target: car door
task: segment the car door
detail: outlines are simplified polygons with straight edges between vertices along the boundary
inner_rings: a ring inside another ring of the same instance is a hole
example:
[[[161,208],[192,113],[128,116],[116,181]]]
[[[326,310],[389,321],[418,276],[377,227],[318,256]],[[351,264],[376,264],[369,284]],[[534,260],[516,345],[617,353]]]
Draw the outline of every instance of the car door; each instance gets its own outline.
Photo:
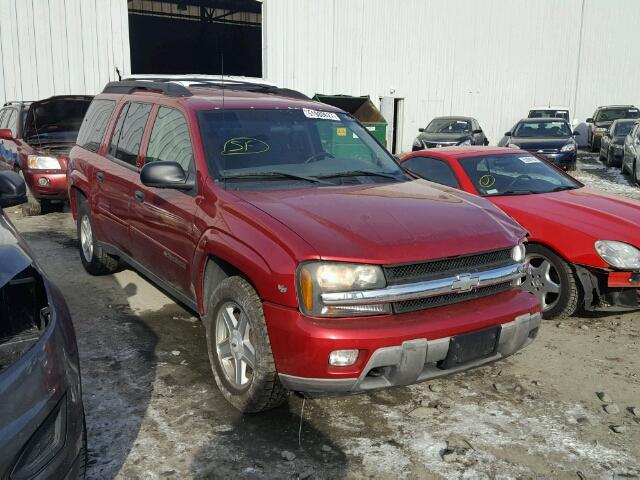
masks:
[[[403,168],[413,174],[429,181],[454,188],[460,188],[458,179],[450,165],[446,161],[432,157],[424,156],[415,156],[402,163]]]
[[[191,274],[192,262],[198,239],[194,229],[196,205],[196,191],[188,192],[171,189],[162,189],[144,186],[137,178],[134,195],[135,201],[132,205],[133,216],[131,226],[133,258],[151,273],[191,300],[195,299],[195,293],[191,287]],[[178,162],[189,175],[196,176],[192,140],[188,124],[182,112],[174,108],[160,106],[153,121],[144,157],[144,162],[171,161]]]
[[[127,102],[121,106],[115,126],[113,130],[106,155],[106,159],[95,172],[95,180],[98,184],[95,200],[96,214],[101,224],[101,230],[104,235],[103,241],[107,242],[128,256],[132,255],[130,228],[132,217],[131,209],[136,183],[139,177],[139,158],[140,146],[146,126],[152,107],[150,103],[134,102]]]

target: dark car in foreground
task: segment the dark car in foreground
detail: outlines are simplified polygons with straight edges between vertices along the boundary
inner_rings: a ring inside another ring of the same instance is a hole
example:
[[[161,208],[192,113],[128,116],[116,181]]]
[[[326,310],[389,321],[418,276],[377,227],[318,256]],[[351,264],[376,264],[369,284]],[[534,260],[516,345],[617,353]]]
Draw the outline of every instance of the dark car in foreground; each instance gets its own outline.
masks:
[[[524,150],[546,158],[564,170],[574,170],[577,158],[577,144],[574,137],[578,132],[572,132],[569,122],[556,118],[541,118],[531,119],[527,118],[519,121],[511,130],[505,133],[498,146]]]
[[[211,366],[217,385],[226,399],[242,412],[256,412],[276,407],[286,399],[287,390],[309,394],[354,393],[417,383],[498,360],[525,347],[537,336],[540,320],[537,298],[517,287],[524,272],[525,230],[488,201],[409,177],[363,125],[342,110],[254,82],[188,78],[180,82],[136,79],[110,83],[92,103],[71,155],[70,200],[77,223],[81,261],[89,274],[111,274],[122,260],[139,271],[200,315],[205,325]]]
[[[632,131],[634,126],[638,121],[634,119],[622,119],[614,121],[608,131],[602,136],[599,157],[600,160],[605,162],[607,166],[611,167],[616,166],[621,166],[624,155],[624,146],[627,135]]]
[[[28,187],[28,202],[24,209],[26,214],[35,215],[49,211],[52,206],[61,204],[67,197],[67,184],[66,175],[68,154],[75,142],[80,125],[92,98],[88,96],[65,95],[52,97],[34,102],[8,102],[0,111],[0,169],[11,170],[21,173]]]
[[[508,214],[531,233],[526,248],[526,257],[532,268],[522,286],[539,297],[545,318],[563,318],[571,315],[579,308],[590,310],[624,310],[640,308],[640,202],[610,195],[589,189],[548,162],[523,151],[504,148],[453,147],[426,152],[415,152],[402,158],[402,166],[414,175],[486,198]]]
[[[13,226],[1,210],[26,201],[26,187],[19,175],[14,172],[0,172],[0,467],[0,479],[71,479],[84,478],[86,459],[86,439],[78,354],[73,326],[64,299],[56,287],[48,280]]]
[[[477,120],[471,117],[451,116],[445,117],[436,117],[430,122],[426,128],[420,128],[418,137],[414,141],[412,151],[455,145],[488,145],[488,141],[484,133]]]
[[[599,151],[603,135],[607,132],[612,123],[616,120],[623,119],[636,119],[640,118],[640,110],[636,107],[632,105],[612,105],[610,106],[599,106],[591,117],[586,120],[587,124],[589,125],[587,142],[593,152]]]

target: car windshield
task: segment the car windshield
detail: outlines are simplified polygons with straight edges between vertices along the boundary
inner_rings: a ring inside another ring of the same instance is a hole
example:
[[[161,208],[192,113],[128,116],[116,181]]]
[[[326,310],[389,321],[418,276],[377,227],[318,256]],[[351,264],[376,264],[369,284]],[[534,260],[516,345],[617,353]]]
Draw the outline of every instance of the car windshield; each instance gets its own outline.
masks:
[[[633,127],[635,123],[633,122],[628,122],[624,121],[626,122],[618,122],[615,127],[614,130],[613,135],[616,136],[625,136],[629,134],[633,128]]]
[[[566,121],[542,121],[538,122],[532,121],[528,121],[519,123],[514,130],[513,136],[518,137],[548,138],[561,137],[567,137],[573,135],[570,128]]]
[[[205,152],[211,174],[228,188],[285,188],[289,185],[326,185],[404,181],[408,179],[391,155],[373,138],[369,132],[350,116],[343,113],[325,112],[307,109],[265,110],[240,109],[236,110],[212,110],[202,111],[198,114]]]
[[[471,125],[469,121],[452,118],[436,118],[431,121],[424,131],[427,133],[471,133]]]
[[[531,110],[529,113],[529,118],[561,118],[565,120],[569,121],[569,112],[566,110],[559,110],[547,109],[543,110],[539,109],[537,110]]]
[[[636,108],[617,108],[613,109],[603,109],[598,111],[594,119],[595,122],[601,122],[614,121],[619,119],[628,118],[634,119],[636,118],[640,118],[640,111]]]
[[[545,193],[580,188],[582,185],[542,160],[532,155],[524,153],[508,153],[510,154],[486,155],[459,159],[460,163],[471,181],[481,196],[517,195]]]

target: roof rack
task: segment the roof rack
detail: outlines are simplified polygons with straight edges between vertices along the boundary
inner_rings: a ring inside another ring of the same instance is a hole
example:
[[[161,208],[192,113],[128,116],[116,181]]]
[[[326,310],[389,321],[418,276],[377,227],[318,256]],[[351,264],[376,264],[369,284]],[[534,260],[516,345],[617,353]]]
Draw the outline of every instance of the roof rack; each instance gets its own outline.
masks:
[[[148,79],[127,79],[120,81],[113,81],[108,83],[103,90],[103,93],[117,93],[126,94],[131,93],[136,90],[141,90],[158,91],[168,96],[177,97],[192,96],[193,94],[184,86],[169,79]]]
[[[6,101],[3,106],[17,105],[30,104],[34,102],[35,101]]]
[[[145,76],[141,78],[128,78],[108,83],[102,93],[131,93],[138,89],[154,91],[159,91],[169,96],[192,96],[193,94],[188,87],[198,87],[228,89],[278,95],[293,98],[309,100],[309,97],[298,91],[279,87],[265,82],[249,81],[242,77],[211,77],[201,76],[191,77],[187,76],[162,77]]]

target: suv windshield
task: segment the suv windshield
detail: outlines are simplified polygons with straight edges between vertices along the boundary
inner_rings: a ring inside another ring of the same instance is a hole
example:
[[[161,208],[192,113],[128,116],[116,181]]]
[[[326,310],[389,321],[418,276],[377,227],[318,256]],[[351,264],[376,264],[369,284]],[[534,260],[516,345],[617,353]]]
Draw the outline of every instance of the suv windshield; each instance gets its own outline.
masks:
[[[368,131],[348,115],[342,113],[324,112],[307,109],[267,110],[240,109],[236,110],[212,110],[202,111],[198,114],[205,152],[211,174],[233,188],[250,188],[257,183],[261,187],[268,183],[273,187],[282,187],[284,182],[311,185],[402,181],[407,179],[395,160],[383,147],[378,144]]]
[[[512,136],[519,137],[552,138],[555,137],[567,137],[573,135],[570,128],[566,121],[542,121],[538,122],[532,121],[522,122],[517,125]]]
[[[640,118],[640,111],[636,108],[614,108],[610,109],[603,109],[598,111],[594,119],[594,122],[605,122],[614,121],[618,119],[627,118],[635,119],[636,118]]]
[[[511,195],[544,193],[580,188],[582,185],[537,157],[523,153],[515,153],[462,158],[459,161],[471,181],[481,196]]]
[[[436,118],[431,121],[424,131],[427,133],[471,133],[471,126],[469,121],[452,118]]]
[[[622,122],[618,122],[615,127],[613,134],[613,135],[618,137],[623,136],[625,136],[629,134],[633,128],[635,124],[635,122],[630,122],[624,121]]]
[[[547,109],[545,110],[539,109],[537,110],[531,110],[529,113],[529,118],[543,118],[547,117],[556,118],[561,118],[565,120],[569,121],[569,112],[566,110],[559,110]]]

